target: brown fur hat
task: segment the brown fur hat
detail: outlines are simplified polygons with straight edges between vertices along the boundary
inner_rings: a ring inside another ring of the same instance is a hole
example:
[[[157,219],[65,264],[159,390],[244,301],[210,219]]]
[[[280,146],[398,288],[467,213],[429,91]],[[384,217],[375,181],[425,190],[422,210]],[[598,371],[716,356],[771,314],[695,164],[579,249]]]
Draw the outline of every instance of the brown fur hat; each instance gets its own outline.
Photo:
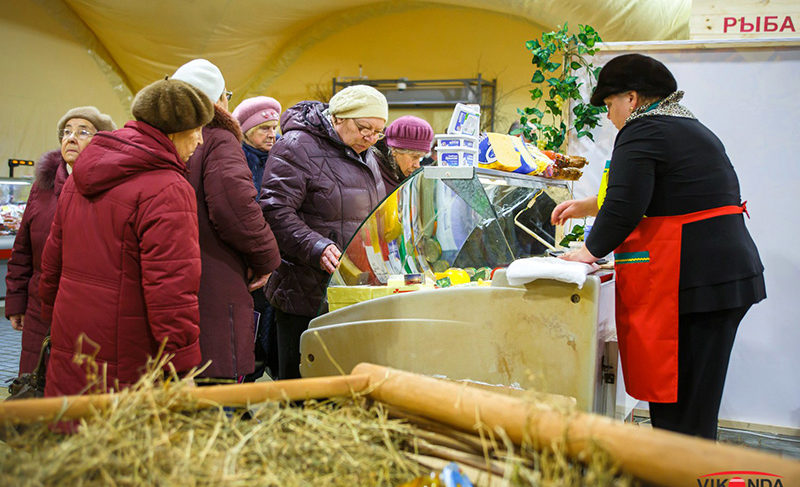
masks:
[[[109,115],[102,113],[94,106],[83,106],[73,108],[66,112],[61,118],[58,123],[59,144],[61,143],[61,139],[60,135],[67,122],[72,119],[77,118],[84,119],[92,123],[97,131],[115,131],[117,127]]]
[[[167,134],[177,133],[203,126],[210,122],[214,116],[213,104],[209,98],[199,90],[186,82],[172,79],[165,79],[154,82],[138,92],[133,101],[131,111],[136,120],[145,122]]]

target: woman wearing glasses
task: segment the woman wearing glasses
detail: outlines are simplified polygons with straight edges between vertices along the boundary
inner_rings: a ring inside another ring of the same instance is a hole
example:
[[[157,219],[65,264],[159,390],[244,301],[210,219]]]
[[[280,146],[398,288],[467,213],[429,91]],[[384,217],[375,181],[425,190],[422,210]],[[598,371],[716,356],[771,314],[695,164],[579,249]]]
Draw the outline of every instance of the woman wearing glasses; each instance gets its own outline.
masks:
[[[275,309],[278,346],[278,375],[280,379],[299,378],[299,340],[312,318],[316,316],[322,303],[329,275],[336,269],[341,252],[360,224],[386,195],[379,168],[369,148],[383,137],[383,131],[388,115],[388,107],[385,97],[371,86],[357,85],[343,89],[331,98],[329,105],[316,101],[304,101],[288,109],[281,119],[282,136],[272,148],[262,181],[261,206],[276,237],[281,254],[281,265],[271,276],[267,285],[267,296]]]
[[[36,165],[36,174],[19,229],[15,239],[6,277],[7,290],[5,310],[13,328],[22,331],[22,345],[19,370],[20,375],[31,372],[35,369],[44,337],[49,333],[50,323],[42,317],[39,291],[39,279],[41,272],[41,256],[53,219],[59,194],[79,154],[89,143],[96,132],[116,130],[116,126],[110,117],[92,106],[71,108],[58,122],[58,136],[62,148],[45,153]]]

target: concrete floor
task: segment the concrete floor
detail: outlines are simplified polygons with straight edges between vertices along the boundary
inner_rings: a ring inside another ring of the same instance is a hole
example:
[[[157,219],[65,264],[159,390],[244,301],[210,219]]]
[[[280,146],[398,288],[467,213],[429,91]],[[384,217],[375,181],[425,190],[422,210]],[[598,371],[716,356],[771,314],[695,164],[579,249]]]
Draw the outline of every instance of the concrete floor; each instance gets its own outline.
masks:
[[[3,312],[0,316],[0,398],[6,395],[8,383],[14,379],[18,373],[21,342],[21,332],[17,331],[12,328],[10,323],[4,316],[4,308],[0,308]]]

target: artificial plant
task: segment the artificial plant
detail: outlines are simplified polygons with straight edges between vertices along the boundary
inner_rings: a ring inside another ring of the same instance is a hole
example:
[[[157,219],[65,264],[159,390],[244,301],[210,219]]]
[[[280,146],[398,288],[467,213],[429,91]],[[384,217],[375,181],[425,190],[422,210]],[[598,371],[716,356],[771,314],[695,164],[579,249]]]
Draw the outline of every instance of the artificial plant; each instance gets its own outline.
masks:
[[[588,70],[590,83],[595,82],[601,68],[594,66],[588,58],[598,51],[597,43],[602,41],[597,31],[592,26],[580,25],[578,34],[569,34],[567,22],[559,30],[543,33],[540,39],[526,41],[526,48],[532,52],[532,63],[537,67],[530,81],[536,85],[530,92],[534,106],[519,110],[521,127],[515,133],[523,133],[526,139],[536,143],[540,149],[560,151],[565,142],[568,130],[575,130],[577,137],[588,137],[593,140],[590,130],[599,124],[602,113],[606,112],[606,107],[596,107],[584,102],[578,89],[584,84],[575,73],[579,70],[584,69]],[[572,123],[569,128],[564,120],[564,109],[569,107],[569,100],[575,100]]]

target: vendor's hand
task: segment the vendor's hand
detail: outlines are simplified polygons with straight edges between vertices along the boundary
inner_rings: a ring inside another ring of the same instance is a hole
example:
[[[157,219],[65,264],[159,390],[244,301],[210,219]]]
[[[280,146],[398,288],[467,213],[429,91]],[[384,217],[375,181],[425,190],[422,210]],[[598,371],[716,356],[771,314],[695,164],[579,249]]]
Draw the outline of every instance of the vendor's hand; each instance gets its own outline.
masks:
[[[594,263],[599,259],[590,253],[584,244],[579,248],[564,254],[559,257],[564,260],[571,261],[580,262],[592,265],[595,271],[600,267]]]
[[[270,273],[262,275],[256,276],[252,276],[253,272],[249,270],[248,274],[250,277],[248,284],[248,290],[252,292],[265,286],[269,278]]]
[[[337,248],[335,244],[330,244],[324,250],[320,259],[320,264],[321,268],[330,274],[334,273],[339,264],[339,259],[341,256],[341,251]]]
[[[11,323],[12,328],[19,331],[23,330],[24,320],[24,314],[15,314],[8,317]]]
[[[568,200],[557,205],[554,209],[551,215],[551,224],[562,224],[567,220],[573,218],[584,218],[590,216],[596,216],[598,210],[597,205],[597,196],[576,200]]]

